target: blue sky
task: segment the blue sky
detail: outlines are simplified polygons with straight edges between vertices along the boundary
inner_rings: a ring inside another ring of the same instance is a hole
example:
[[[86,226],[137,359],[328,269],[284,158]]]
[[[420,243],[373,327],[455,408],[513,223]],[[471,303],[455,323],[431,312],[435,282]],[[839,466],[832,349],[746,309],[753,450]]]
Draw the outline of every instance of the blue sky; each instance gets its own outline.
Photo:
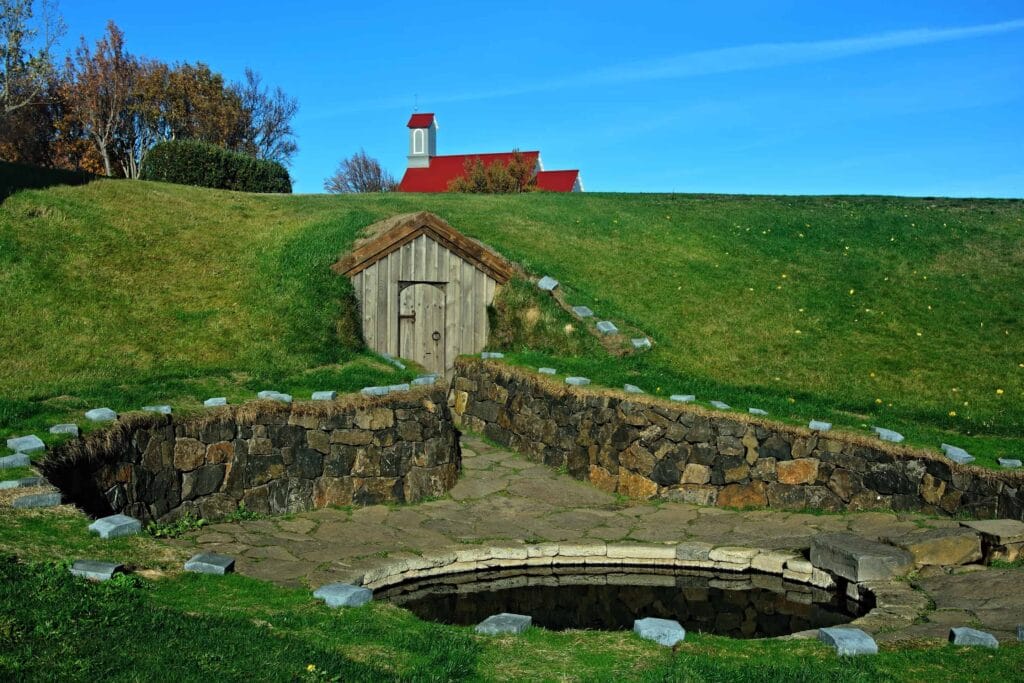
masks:
[[[291,169],[297,192],[317,192],[340,160],[362,147],[400,178],[405,166],[407,117],[416,105],[439,116],[438,153],[444,154],[540,148],[546,169],[580,168],[587,190],[814,194],[829,193],[1024,197],[1024,5],[1018,0],[691,2],[392,2],[179,0],[171,5],[103,0],[63,0],[60,6],[69,28],[68,47],[82,35],[93,41],[111,18],[123,28],[131,52],[170,61],[202,61],[235,80],[248,65],[301,101],[295,124],[300,150]]]

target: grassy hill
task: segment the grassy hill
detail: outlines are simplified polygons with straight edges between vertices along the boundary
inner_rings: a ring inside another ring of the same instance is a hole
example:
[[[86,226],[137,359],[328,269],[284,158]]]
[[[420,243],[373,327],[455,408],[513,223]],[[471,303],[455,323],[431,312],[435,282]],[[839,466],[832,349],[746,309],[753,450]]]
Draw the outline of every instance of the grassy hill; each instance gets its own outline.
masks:
[[[1024,452],[1024,201],[881,198],[583,194],[490,197],[449,195],[297,196],[248,195],[152,183],[102,180],[83,185],[19,191],[0,203],[0,297],[4,323],[0,337],[0,435],[40,428],[54,420],[100,403],[122,411],[157,401],[188,407],[213,394],[242,398],[263,387],[300,393],[317,388],[355,389],[367,383],[403,377],[356,348],[342,321],[351,300],[347,283],[326,268],[350,245],[362,227],[394,213],[427,209],[521,263],[532,273],[559,279],[571,303],[588,305],[602,317],[648,333],[657,345],[651,352],[619,360],[595,349],[574,357],[513,347],[510,361],[585,374],[610,387],[629,381],[653,393],[696,393],[700,399],[720,399],[742,410],[755,405],[788,422],[822,418],[856,430],[875,424],[900,430],[922,446],[954,440],[991,463],[997,456]]]

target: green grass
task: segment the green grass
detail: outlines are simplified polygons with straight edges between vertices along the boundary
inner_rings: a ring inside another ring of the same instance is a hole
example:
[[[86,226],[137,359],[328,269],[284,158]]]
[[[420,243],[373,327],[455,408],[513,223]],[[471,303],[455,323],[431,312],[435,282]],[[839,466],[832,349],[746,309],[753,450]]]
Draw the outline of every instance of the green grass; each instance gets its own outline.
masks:
[[[657,344],[651,352],[619,360],[582,337],[566,345],[558,342],[560,319],[521,291],[509,291],[511,301],[540,307],[540,330],[520,329],[499,337],[522,365],[550,365],[616,388],[627,380],[653,393],[696,393],[700,399],[720,399],[742,410],[754,405],[792,423],[821,418],[859,431],[875,424],[900,430],[914,443],[934,448],[942,440],[965,446],[985,465],[1024,449],[1024,322],[1020,314],[1020,292],[1024,290],[1024,202],[863,197],[782,197],[606,194],[498,196],[433,195],[299,196],[249,195],[143,182],[97,181],[87,185],[20,191],[0,204],[0,291],[7,323],[0,337],[0,435],[40,430],[56,419],[102,403],[121,411],[157,401],[186,405],[223,392],[240,399],[268,386],[299,395],[308,388],[347,389],[386,379],[391,369],[356,351],[349,284],[327,269],[366,224],[398,212],[431,209],[466,233],[487,242],[537,275],[550,274],[560,280],[570,302],[589,306],[624,329],[644,330]]]
[[[7,680],[123,681],[172,679],[186,681],[319,680],[507,680],[652,681],[679,680],[735,682],[814,681],[961,681],[1011,679],[1024,668],[1024,647],[1011,645],[996,651],[938,646],[886,650],[874,657],[839,659],[826,647],[814,641],[736,641],[693,633],[674,651],[641,640],[629,632],[549,632],[535,627],[520,637],[485,638],[473,635],[470,628],[445,626],[421,621],[405,610],[376,602],[357,609],[331,610],[312,600],[307,590],[284,589],[240,576],[179,575],[158,580],[123,579],[98,585],[70,577],[64,563],[27,564],[0,559],[0,603],[9,606],[0,615],[0,674]]]

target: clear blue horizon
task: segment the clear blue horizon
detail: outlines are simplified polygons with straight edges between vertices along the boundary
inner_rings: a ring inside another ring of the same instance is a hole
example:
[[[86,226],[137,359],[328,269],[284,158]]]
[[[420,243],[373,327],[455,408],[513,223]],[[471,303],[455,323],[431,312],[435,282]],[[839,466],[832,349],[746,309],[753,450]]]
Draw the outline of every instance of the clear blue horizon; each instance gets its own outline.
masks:
[[[405,167],[408,116],[414,109],[437,114],[439,155],[539,148],[547,169],[579,168],[587,191],[1024,197],[1024,9],[1018,0],[826,3],[801,1],[706,3],[647,2],[632,6],[599,2],[482,4],[403,2],[351,5],[313,0],[291,7],[263,0],[176,3],[174,13],[156,4],[93,0],[86,4],[64,0],[60,8],[69,28],[63,49],[100,37],[109,18],[123,29],[130,52],[167,61],[205,62],[231,80],[240,80],[247,65],[300,101],[295,123],[299,149],[291,167],[297,193],[317,193],[340,160],[363,148],[400,179]]]

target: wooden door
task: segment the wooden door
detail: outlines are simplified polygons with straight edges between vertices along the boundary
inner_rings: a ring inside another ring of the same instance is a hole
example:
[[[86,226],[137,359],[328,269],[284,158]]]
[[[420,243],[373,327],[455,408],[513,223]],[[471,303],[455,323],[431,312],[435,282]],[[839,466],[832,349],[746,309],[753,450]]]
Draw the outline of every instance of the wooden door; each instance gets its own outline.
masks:
[[[417,283],[405,286],[400,292],[399,319],[399,340],[400,356],[419,363],[429,372],[444,374],[446,369],[445,346],[445,296],[444,285],[428,283]]]

